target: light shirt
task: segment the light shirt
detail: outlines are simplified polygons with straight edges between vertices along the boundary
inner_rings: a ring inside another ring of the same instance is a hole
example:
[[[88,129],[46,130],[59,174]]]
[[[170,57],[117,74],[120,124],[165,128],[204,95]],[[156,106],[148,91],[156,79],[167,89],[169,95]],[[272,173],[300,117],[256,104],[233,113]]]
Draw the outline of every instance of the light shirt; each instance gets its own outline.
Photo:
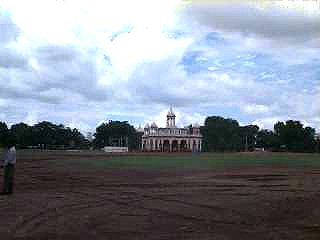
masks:
[[[4,161],[4,166],[7,166],[9,164],[16,164],[16,150],[14,146],[10,148],[10,150],[9,148],[5,154]]]

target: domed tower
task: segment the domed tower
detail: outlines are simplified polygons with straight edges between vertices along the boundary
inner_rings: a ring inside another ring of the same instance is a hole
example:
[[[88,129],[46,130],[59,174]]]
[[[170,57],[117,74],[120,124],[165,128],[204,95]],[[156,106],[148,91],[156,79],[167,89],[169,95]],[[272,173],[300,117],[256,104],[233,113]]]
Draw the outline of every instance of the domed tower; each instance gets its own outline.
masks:
[[[173,128],[177,127],[175,125],[175,115],[172,109],[172,107],[170,107],[170,109],[167,115],[167,120],[166,127],[169,128]]]

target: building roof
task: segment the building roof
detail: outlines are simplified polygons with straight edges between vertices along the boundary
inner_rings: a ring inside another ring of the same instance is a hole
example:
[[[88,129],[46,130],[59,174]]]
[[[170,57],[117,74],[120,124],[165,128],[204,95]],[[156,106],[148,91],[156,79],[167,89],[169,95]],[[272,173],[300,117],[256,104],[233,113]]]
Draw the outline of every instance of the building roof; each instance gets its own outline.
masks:
[[[175,115],[172,109],[172,107],[170,107],[170,110],[168,112],[167,117],[175,117]]]
[[[140,124],[136,131],[139,132],[144,132],[144,130],[141,126]]]
[[[158,128],[158,127],[154,121],[151,125],[151,128]]]
[[[200,125],[197,123],[195,123],[191,125],[193,126],[191,127],[196,128],[200,128]]]

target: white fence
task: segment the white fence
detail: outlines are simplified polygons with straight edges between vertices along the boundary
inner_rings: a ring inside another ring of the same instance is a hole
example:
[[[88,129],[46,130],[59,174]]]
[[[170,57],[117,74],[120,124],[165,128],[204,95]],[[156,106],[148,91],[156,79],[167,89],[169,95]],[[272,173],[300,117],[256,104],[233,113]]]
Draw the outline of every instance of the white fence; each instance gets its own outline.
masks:
[[[128,147],[115,147],[105,146],[102,150],[109,153],[115,152],[119,153],[120,152],[128,152]]]

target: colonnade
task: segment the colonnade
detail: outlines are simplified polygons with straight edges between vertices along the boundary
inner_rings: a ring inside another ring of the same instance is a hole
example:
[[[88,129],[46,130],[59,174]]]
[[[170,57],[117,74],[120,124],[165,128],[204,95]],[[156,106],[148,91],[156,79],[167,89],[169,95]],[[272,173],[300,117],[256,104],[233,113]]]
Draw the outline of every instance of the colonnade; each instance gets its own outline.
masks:
[[[142,150],[145,151],[153,151],[174,152],[193,151],[201,151],[201,138],[195,138],[197,137],[191,138],[155,138],[157,137],[151,138],[149,137],[145,139],[142,139]]]

